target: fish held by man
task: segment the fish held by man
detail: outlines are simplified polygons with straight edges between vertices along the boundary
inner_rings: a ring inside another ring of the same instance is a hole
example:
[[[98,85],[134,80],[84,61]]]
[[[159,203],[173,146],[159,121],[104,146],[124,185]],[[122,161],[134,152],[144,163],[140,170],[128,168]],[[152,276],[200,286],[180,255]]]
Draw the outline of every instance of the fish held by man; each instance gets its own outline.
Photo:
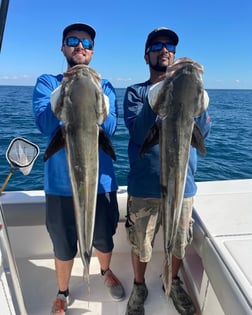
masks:
[[[89,286],[89,267],[92,254],[92,247],[96,208],[98,180],[98,171],[99,157],[98,152],[100,147],[115,160],[115,154],[112,145],[100,125],[103,123],[107,116],[108,110],[100,83],[100,76],[91,67],[84,65],[77,65],[64,74],[60,94],[56,104],[52,109],[57,117],[64,124],[56,132],[44,155],[45,161],[60,149],[66,146],[66,153],[73,196],[76,223],[80,254],[84,267],[84,276]]]
[[[208,104],[204,101],[204,88],[202,79],[203,69],[201,65],[188,58],[180,58],[172,65],[168,67],[167,74],[156,101],[152,107],[153,111],[158,115],[157,121],[151,132],[147,137],[142,147],[142,154],[152,145],[159,141],[160,149],[160,173],[161,195],[162,222],[164,245],[164,261],[162,277],[166,295],[170,294],[172,278],[172,253],[174,248],[176,235],[183,201],[187,170],[191,141],[201,151],[204,156],[205,152],[204,141],[196,138],[201,136],[199,129],[195,127],[194,118],[200,115],[206,109]],[[196,128],[193,139],[192,140],[193,130]]]

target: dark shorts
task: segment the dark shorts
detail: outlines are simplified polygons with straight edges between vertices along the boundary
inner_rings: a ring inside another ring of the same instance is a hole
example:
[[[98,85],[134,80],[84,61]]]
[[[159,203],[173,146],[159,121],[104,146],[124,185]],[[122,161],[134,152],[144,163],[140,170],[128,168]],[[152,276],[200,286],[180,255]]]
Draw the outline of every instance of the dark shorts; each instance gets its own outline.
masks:
[[[74,212],[73,201],[72,197],[67,197],[51,195],[46,194],[46,226],[51,239],[52,240],[55,257],[61,260],[71,260],[77,255],[77,236]],[[95,225],[94,233],[93,246],[100,251],[104,253],[107,253],[112,251],[114,247],[113,236],[115,234],[119,218],[119,213],[116,192],[109,192],[111,193],[97,194],[97,201]]]

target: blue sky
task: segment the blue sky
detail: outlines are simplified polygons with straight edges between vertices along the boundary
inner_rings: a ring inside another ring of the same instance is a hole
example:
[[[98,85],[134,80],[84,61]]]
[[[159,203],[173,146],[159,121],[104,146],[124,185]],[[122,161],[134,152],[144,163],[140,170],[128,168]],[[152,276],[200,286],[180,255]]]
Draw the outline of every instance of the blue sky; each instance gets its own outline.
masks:
[[[0,58],[0,85],[34,85],[38,76],[43,73],[57,74],[66,71],[66,63],[60,50],[61,46],[62,31],[66,25],[78,21],[90,24],[96,29],[95,54],[90,65],[105,78],[109,79],[115,87],[124,87],[148,79],[149,73],[148,68],[143,58],[145,41],[148,33],[157,27],[164,26],[172,29],[181,37],[177,49],[176,58],[183,57],[190,57],[204,66],[204,77],[205,87],[209,89],[252,89],[252,0],[181,0],[171,1],[156,0],[152,1],[142,0],[105,0],[92,0],[88,1],[80,0],[10,0],[9,8]]]

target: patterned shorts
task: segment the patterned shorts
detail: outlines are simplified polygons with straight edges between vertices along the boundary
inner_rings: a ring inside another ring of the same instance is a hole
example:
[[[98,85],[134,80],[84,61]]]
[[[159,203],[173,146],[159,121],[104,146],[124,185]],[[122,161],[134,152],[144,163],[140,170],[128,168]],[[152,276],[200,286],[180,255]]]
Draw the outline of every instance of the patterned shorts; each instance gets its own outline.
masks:
[[[140,261],[145,262],[150,261],[152,254],[152,250],[154,243],[155,236],[159,229],[161,221],[160,208],[160,198],[141,198],[129,196],[127,204],[127,219],[125,225],[128,239],[132,247],[132,251],[139,257]]]
[[[151,259],[155,236],[159,229],[161,224],[161,206],[159,198],[141,198],[129,196],[127,204],[127,219],[125,225],[128,239],[131,245],[133,251],[139,258],[141,262],[149,262]],[[185,248],[192,240],[192,230],[193,226],[192,211],[193,198],[185,198],[183,201],[182,210],[178,228],[174,251],[173,253],[177,258],[182,259],[185,254]]]

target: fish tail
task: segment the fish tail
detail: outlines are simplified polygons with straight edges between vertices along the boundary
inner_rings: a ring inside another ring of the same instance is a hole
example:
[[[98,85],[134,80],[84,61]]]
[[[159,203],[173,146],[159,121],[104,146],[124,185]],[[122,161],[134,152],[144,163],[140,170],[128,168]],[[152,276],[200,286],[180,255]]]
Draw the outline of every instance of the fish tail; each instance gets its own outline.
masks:
[[[172,264],[170,260],[170,264],[166,259],[164,260],[163,269],[162,278],[165,294],[168,298],[169,296],[171,291],[172,277]]]
[[[88,290],[88,307],[89,309],[89,304],[91,293],[90,281],[89,272],[89,268],[88,268],[85,266],[83,270],[83,277],[85,282],[86,282]]]

